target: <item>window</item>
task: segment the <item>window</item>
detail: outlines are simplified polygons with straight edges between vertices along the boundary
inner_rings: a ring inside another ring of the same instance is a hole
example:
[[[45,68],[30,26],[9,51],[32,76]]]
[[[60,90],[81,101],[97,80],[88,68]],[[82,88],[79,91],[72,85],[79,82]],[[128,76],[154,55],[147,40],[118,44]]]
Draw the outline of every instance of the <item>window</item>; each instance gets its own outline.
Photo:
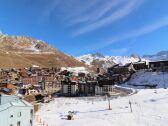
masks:
[[[21,126],[21,124],[19,120],[17,123],[17,126]]]
[[[14,117],[12,116],[14,115],[10,115],[10,118]]]
[[[18,117],[21,117],[21,112],[19,112],[18,115]]]
[[[33,118],[33,109],[30,110],[31,118]]]
[[[30,126],[33,126],[32,120],[30,120]]]

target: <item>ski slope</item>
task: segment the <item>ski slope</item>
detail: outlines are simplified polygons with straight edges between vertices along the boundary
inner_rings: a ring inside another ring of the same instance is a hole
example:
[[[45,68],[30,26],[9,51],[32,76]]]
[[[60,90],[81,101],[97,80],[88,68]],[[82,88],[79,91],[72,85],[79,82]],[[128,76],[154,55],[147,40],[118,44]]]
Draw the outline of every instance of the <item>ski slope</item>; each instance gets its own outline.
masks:
[[[138,90],[138,93],[130,96],[117,98],[118,99],[112,99],[111,102],[112,110],[108,110],[108,101],[104,98],[106,97],[90,98],[55,98],[55,100],[47,104],[42,104],[40,111],[35,115],[37,116],[38,114],[41,119],[43,123],[43,121],[50,126],[167,126],[168,124],[168,89],[164,89],[160,88],[161,89],[144,89]],[[69,110],[70,111],[75,111],[74,120],[66,120],[67,115]],[[129,101],[131,101],[132,111],[132,113],[130,109]],[[37,122],[35,122],[35,126],[40,126],[41,124]]]

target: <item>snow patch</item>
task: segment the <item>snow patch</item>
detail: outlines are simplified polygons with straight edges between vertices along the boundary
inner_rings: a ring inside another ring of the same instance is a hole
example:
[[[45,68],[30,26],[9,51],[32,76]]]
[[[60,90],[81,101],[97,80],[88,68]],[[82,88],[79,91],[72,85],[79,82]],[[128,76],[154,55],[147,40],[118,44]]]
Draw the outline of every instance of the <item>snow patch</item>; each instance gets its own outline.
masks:
[[[139,60],[139,58],[130,57],[128,56],[99,56],[91,54],[87,54],[89,55],[84,55],[76,58],[79,59],[77,60],[84,61],[87,65],[91,65],[94,60],[103,61],[105,61],[105,64],[103,65],[108,65],[108,66],[113,63],[121,65],[124,65],[128,63],[138,62]],[[145,59],[141,59],[144,61],[145,61]],[[109,64],[106,64],[107,63]]]
[[[80,73],[84,73],[88,74],[89,73],[87,69],[84,67],[62,67],[61,70],[64,71],[62,70],[67,70],[76,74]]]
[[[157,85],[157,88],[164,88],[165,86],[168,87],[168,72],[163,72],[165,73],[161,72],[147,72],[143,70],[136,72],[127,83],[127,84],[134,85]]]

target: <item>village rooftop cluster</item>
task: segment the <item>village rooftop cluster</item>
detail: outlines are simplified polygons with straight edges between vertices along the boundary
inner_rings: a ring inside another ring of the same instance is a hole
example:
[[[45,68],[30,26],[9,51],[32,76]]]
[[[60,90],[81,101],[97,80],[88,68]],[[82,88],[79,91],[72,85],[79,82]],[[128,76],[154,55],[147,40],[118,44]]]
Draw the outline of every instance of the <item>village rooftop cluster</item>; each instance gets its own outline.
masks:
[[[22,124],[33,126],[33,118],[32,116],[34,112],[38,110],[37,102],[50,102],[53,97],[65,96],[69,97],[76,96],[100,96],[104,95],[111,96],[115,96],[116,94],[122,96],[128,95],[131,92],[127,91],[124,91],[114,85],[122,84],[128,81],[134,73],[140,70],[144,70],[149,72],[155,71],[159,71],[163,72],[168,71],[168,61],[156,61],[154,62],[148,62],[150,63],[143,62],[129,63],[123,66],[117,64],[107,69],[106,72],[101,73],[101,68],[97,68],[97,70],[94,74],[81,72],[75,73],[74,72],[59,68],[41,68],[34,66],[29,68],[17,69],[0,69],[0,93],[1,91],[0,100],[0,125],[7,125],[12,126],[15,124],[19,126]],[[143,86],[150,88],[154,88],[158,85],[152,84],[154,85],[138,85]],[[6,121],[2,121],[5,117]],[[24,117],[24,122],[22,121]]]
[[[114,65],[106,70],[106,72],[101,73],[101,68],[97,68],[97,70],[95,74],[91,73],[85,73],[81,72],[75,73],[74,72],[59,68],[41,68],[34,66],[29,68],[17,69],[1,69],[0,72],[0,89],[1,93],[8,94],[8,95],[12,94],[16,94],[24,96],[32,95],[36,95],[40,94],[44,95],[48,94],[59,93],[59,95],[66,96],[83,96],[99,94],[100,95],[104,94],[112,90],[112,85],[119,84],[121,84],[129,80],[132,74],[139,70],[144,69],[148,71],[166,71],[168,68],[168,61],[157,61],[153,62],[149,62],[148,64],[145,62],[141,62],[129,63],[123,66],[117,65],[119,64]]]

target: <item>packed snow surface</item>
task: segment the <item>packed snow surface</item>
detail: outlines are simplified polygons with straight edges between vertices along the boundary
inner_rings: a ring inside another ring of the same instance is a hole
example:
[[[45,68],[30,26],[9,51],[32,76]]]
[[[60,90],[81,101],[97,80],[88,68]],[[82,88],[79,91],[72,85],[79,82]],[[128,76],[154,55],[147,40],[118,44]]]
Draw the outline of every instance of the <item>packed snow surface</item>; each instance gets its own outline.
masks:
[[[131,96],[123,97],[119,97],[121,98],[111,100],[111,102],[112,110],[108,110],[108,101],[104,98],[106,97],[92,98],[55,98],[55,100],[50,103],[42,105],[40,111],[35,115],[40,115],[41,119],[49,124],[47,125],[50,126],[167,126],[168,124],[168,90],[166,89],[144,89],[139,91],[137,94]],[[74,120],[66,120],[69,111],[74,111]],[[129,101],[131,101],[132,111],[132,113],[130,109]],[[41,124],[36,122],[35,126],[41,126],[39,125]]]

